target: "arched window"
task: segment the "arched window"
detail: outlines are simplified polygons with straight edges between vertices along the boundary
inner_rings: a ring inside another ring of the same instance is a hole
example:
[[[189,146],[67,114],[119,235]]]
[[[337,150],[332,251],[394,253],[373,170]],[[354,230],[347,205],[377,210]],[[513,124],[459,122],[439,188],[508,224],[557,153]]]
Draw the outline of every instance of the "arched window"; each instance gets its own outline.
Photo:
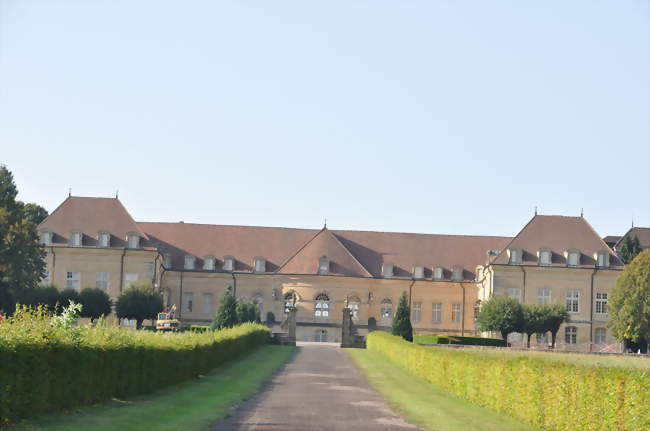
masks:
[[[392,301],[389,299],[385,299],[381,301],[380,315],[382,319],[391,319],[392,317]]]
[[[319,329],[315,331],[315,338],[314,338],[316,342],[327,342],[327,330],[321,329]]]
[[[329,302],[330,300],[326,293],[320,293],[315,299],[316,303],[315,304],[314,313],[315,317],[328,318],[329,316]]]
[[[361,303],[360,299],[356,296],[353,296],[349,298],[348,303],[348,308],[349,308],[352,315],[352,320],[357,320],[358,318],[360,303]]]
[[[284,305],[285,303],[284,310],[285,314],[289,313],[290,308],[294,306],[294,304],[297,300],[298,299],[296,294],[294,291],[290,291],[284,295]]]

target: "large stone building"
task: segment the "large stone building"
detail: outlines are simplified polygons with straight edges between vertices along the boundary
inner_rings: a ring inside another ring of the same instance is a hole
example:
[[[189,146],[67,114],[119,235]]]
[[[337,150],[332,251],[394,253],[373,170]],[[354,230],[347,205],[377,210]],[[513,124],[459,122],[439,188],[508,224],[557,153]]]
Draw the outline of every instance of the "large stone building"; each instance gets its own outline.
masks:
[[[114,299],[133,282],[149,281],[164,294],[166,305],[177,304],[183,324],[204,324],[212,320],[224,290],[231,287],[237,296],[256,300],[264,319],[270,311],[278,321],[283,319],[286,303],[296,298],[298,340],[340,341],[342,309],[347,299],[360,333],[365,334],[372,317],[379,328],[389,328],[401,293],[406,291],[411,303],[413,326],[417,332],[475,335],[474,319],[480,303],[494,294],[507,294],[527,303],[556,301],[565,304],[571,315],[570,321],[561,328],[558,338],[560,348],[601,350],[616,345],[606,328],[608,298],[622,267],[621,261],[584,218],[537,215],[514,237],[444,235],[334,230],[325,227],[320,230],[180,223],[135,222],[118,199],[110,198],[69,197],[37,228],[47,249],[47,276],[45,280],[63,288],[101,287]],[[538,337],[536,346],[546,346],[546,339]]]

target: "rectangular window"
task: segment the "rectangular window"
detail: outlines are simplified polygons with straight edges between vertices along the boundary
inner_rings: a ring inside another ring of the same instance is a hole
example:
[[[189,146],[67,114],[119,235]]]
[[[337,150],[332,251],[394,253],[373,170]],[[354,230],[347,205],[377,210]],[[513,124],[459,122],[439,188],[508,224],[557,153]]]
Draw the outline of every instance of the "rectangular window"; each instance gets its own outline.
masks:
[[[520,299],[521,290],[518,288],[507,288],[507,295],[510,297],[515,299],[519,301]]]
[[[543,266],[547,266],[551,265],[551,252],[546,250],[544,250],[540,252],[540,259],[539,263]]]
[[[598,314],[606,314],[608,313],[607,309],[608,303],[608,293],[604,293],[600,292],[596,294],[596,303],[595,312]]]
[[[81,277],[80,276],[80,272],[67,272],[66,277],[66,289],[72,289],[77,291],[78,293],[80,290],[80,285],[81,285],[80,281]]]
[[[392,278],[393,276],[393,265],[391,264],[383,264],[382,267],[382,274],[384,278]]]
[[[214,314],[213,313],[213,294],[211,293],[203,293],[203,314],[210,315]]]
[[[82,244],[82,233],[80,232],[73,232],[71,236],[71,241],[70,245],[73,247],[80,247]]]
[[[109,287],[109,273],[107,272],[97,272],[96,275],[96,287],[101,289],[107,291]]]
[[[452,304],[452,322],[455,323],[460,323],[461,321],[461,304]]]
[[[107,232],[103,232],[99,234],[98,246],[102,248],[106,248],[109,247],[110,243],[109,238],[110,240],[110,234],[106,233]]]
[[[579,253],[575,252],[571,252],[568,256],[568,265],[571,266],[578,266],[579,264]]]
[[[40,243],[47,246],[51,245],[52,235],[52,233],[48,231],[47,231],[40,233]]]
[[[421,307],[422,303],[420,302],[414,302],[413,304],[412,317],[414,323],[418,323],[420,322],[421,314]]]
[[[599,253],[597,257],[598,258],[597,263],[598,267],[602,267],[600,268],[606,267],[608,266],[607,261],[607,255],[604,253]]]
[[[131,287],[131,285],[137,282],[138,278],[138,274],[132,273],[125,273],[124,278],[124,287],[125,289]]]
[[[213,271],[215,266],[215,262],[214,258],[210,257],[206,257],[204,260],[203,270],[209,271]]]
[[[185,258],[184,265],[184,269],[189,270],[194,270],[195,260],[194,256],[188,255],[186,255]]]
[[[170,269],[172,266],[172,258],[171,254],[167,253],[165,254],[164,255],[164,263],[163,263],[165,268]]]
[[[234,269],[234,259],[230,257],[226,257],[225,259],[224,257],[223,270],[226,271],[233,271]]]
[[[510,252],[510,259],[509,263],[512,264],[521,264],[522,253],[521,250],[517,250],[511,249]]]
[[[139,248],[140,237],[137,235],[128,235],[127,241],[128,243],[128,248],[135,249]]]
[[[432,306],[432,323],[437,324],[441,323],[442,319],[442,304],[440,303],[433,303]]]
[[[566,327],[565,330],[565,343],[568,344],[573,345],[577,344],[577,328],[575,327]]]
[[[433,278],[436,280],[442,280],[443,278],[443,268],[441,267],[436,267],[434,270]]]
[[[601,345],[606,344],[606,329],[604,328],[596,328],[595,331],[595,335],[594,340],[595,344]]]
[[[580,292],[578,291],[567,291],[566,296],[566,310],[571,313],[578,313],[579,311],[579,300]]]
[[[548,333],[541,334],[537,333],[539,334],[536,334],[536,343],[538,344],[547,345],[549,344]]]
[[[185,292],[184,291],[182,300],[183,304],[183,312],[192,312],[193,308],[193,292]]]
[[[260,273],[262,273],[266,271],[266,263],[265,259],[261,258],[257,258],[256,260],[255,258],[255,272]]]
[[[462,281],[464,277],[463,276],[463,268],[453,268],[452,276],[452,280],[457,281]]]
[[[420,266],[415,266],[413,272],[413,277],[416,279],[423,279],[424,277],[424,267]]]
[[[550,302],[551,294],[550,289],[549,289],[543,288],[545,289],[539,289],[538,292],[537,300],[538,304],[542,304],[542,305],[551,303]]]

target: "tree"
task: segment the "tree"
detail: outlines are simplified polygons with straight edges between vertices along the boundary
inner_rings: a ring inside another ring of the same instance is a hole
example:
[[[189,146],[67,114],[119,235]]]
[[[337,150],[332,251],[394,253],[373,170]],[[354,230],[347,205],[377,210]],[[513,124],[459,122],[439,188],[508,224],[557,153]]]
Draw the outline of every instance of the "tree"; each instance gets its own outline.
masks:
[[[248,322],[254,322],[259,321],[259,311],[255,303],[248,301],[244,299],[240,299],[237,301],[236,308],[237,324],[240,324]]]
[[[555,349],[556,343],[556,337],[561,325],[568,320],[569,316],[565,306],[561,304],[556,303],[554,304],[546,304],[540,307],[543,318],[543,328],[544,332],[551,332],[552,341],[551,346]]]
[[[22,290],[35,288],[43,277],[45,266],[45,251],[38,241],[38,236],[33,222],[25,217],[23,210],[24,205],[16,200],[17,190],[11,172],[4,166],[0,166],[0,309],[12,314],[15,307],[15,299]]]
[[[410,309],[407,298],[406,292],[402,292],[392,324],[392,334],[400,336],[406,340],[412,342],[413,340],[413,329],[410,320]]]
[[[211,329],[220,329],[234,327],[237,323],[237,302],[231,291],[231,287],[228,287],[221,297],[219,308],[215,317],[211,325]]]
[[[631,236],[627,236],[624,241],[620,252],[621,258],[624,264],[628,264],[632,262],[637,255],[642,251],[639,238],[635,235],[632,239]]]
[[[39,205],[34,203],[30,203],[24,204],[23,202],[17,201],[17,203],[21,210],[24,218],[32,222],[37,227],[49,214],[47,210]]]
[[[157,315],[163,308],[163,299],[161,295],[155,291],[152,285],[148,283],[136,283],[122,293],[119,297],[116,303],[116,313],[119,318],[133,319],[136,320],[136,329],[142,328],[142,322],[146,319],[155,319]]]
[[[524,319],[524,314],[522,305],[515,299],[507,296],[493,296],[483,304],[477,316],[476,322],[480,330],[499,332],[504,340],[507,342],[508,334],[522,331]]]
[[[620,341],[627,339],[637,343],[645,338],[650,349],[650,249],[639,253],[623,271],[617,280],[616,286],[611,295],[608,312],[610,317],[608,325],[614,336]]]
[[[33,289],[25,289],[20,291],[15,299],[17,303],[34,307],[40,304],[44,305],[52,312],[54,312],[57,304],[60,300],[60,294],[56,286],[52,284],[49,285],[39,286]]]
[[[61,308],[66,307],[72,302],[77,303],[81,303],[80,296],[76,290],[72,289],[66,289],[59,293],[59,297],[58,301]]]
[[[104,315],[109,315],[111,312],[111,301],[108,294],[103,290],[99,288],[86,288],[81,291],[79,298],[83,307],[81,311],[81,317],[86,317],[91,319],[91,321]]]
[[[527,336],[527,348],[530,348],[530,342],[531,336],[535,333],[545,333],[546,331],[544,326],[545,322],[545,318],[543,306],[536,304],[525,304],[523,307],[523,325],[522,330]]]

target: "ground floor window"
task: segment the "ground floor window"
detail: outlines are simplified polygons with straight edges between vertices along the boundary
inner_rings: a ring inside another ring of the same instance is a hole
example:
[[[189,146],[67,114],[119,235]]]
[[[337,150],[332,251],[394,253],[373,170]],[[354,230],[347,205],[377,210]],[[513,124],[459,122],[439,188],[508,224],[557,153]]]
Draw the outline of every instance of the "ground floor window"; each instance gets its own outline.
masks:
[[[598,345],[606,344],[606,329],[604,328],[596,328],[595,330],[595,334],[594,338],[595,344],[600,344]]]
[[[327,342],[327,330],[321,329],[319,329],[315,331],[315,341],[318,342]]]
[[[412,315],[412,319],[414,323],[418,323],[420,322],[421,312],[421,307],[422,303],[420,302],[414,302],[413,304]]]
[[[460,323],[461,321],[461,304],[452,304],[452,322],[455,323]]]
[[[565,343],[568,344],[573,345],[577,344],[577,329],[578,328],[569,326],[565,328]]]
[[[391,319],[392,317],[392,301],[389,299],[384,299],[381,304],[380,313],[382,319]]]
[[[549,344],[548,333],[547,331],[546,333],[540,334],[536,334],[536,343],[539,344],[547,345]]]

